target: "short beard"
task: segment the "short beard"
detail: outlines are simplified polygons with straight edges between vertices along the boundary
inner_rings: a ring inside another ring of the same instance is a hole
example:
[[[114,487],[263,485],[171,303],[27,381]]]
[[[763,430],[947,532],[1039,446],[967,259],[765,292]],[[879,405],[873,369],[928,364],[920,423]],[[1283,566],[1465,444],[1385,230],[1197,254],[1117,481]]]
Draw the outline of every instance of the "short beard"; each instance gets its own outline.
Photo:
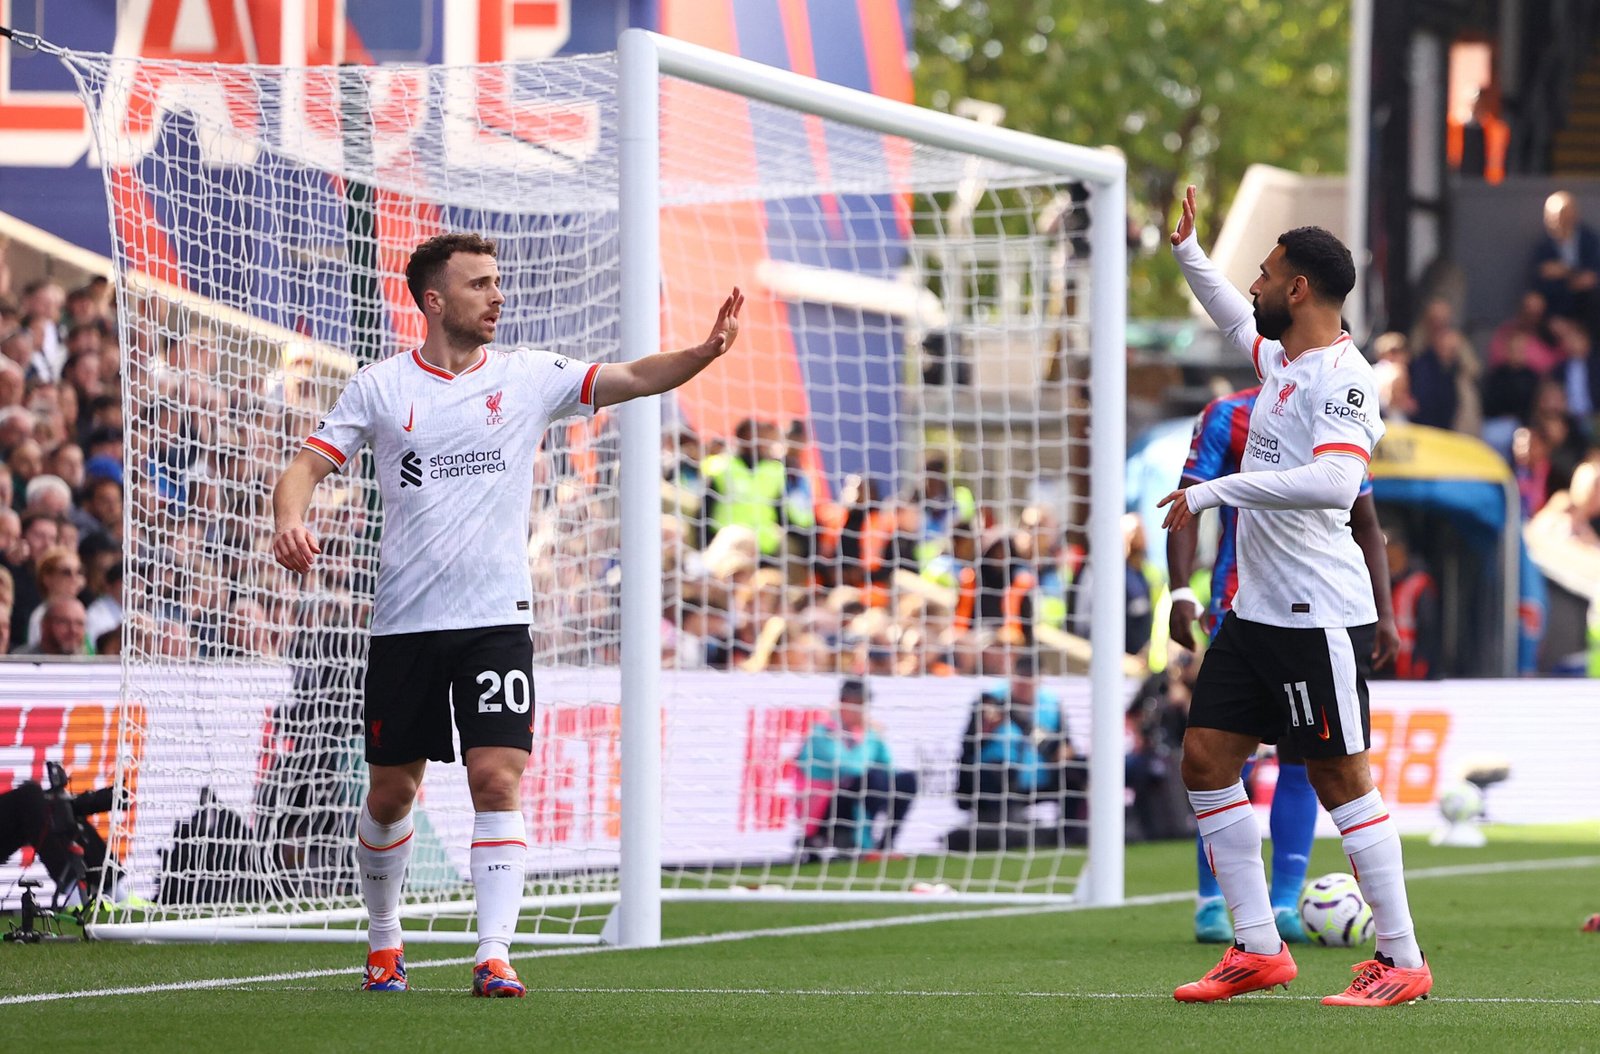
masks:
[[[446,338],[452,345],[460,347],[480,347],[490,342],[482,337],[475,320],[473,324],[464,326],[459,324],[447,317],[441,321]]]
[[[1292,315],[1286,310],[1270,308],[1259,302],[1255,307],[1254,316],[1257,332],[1266,340],[1280,341],[1292,323]]]

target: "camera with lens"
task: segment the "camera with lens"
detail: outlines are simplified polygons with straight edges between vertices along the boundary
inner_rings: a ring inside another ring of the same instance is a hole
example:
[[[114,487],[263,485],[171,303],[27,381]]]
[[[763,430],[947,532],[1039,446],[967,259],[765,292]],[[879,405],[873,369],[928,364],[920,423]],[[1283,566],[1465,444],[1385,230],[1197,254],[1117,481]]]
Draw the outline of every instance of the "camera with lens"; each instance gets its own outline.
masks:
[[[32,847],[56,887],[51,907],[56,910],[87,905],[107,863],[107,843],[89,821],[92,816],[109,811],[115,806],[115,789],[109,786],[78,794],[72,794],[70,777],[63,766],[56,762],[46,762],[47,786],[29,780],[0,796],[0,861],[24,847]]]

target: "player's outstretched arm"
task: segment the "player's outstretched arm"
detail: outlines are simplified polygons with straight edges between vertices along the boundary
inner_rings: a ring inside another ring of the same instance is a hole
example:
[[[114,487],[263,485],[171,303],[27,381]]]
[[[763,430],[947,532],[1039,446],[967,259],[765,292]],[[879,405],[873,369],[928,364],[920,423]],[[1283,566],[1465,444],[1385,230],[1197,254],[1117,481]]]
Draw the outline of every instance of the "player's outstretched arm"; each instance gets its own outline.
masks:
[[[624,363],[607,365],[596,375],[594,396],[596,408],[612,405],[640,397],[664,393],[685,383],[731,349],[739,334],[739,313],[744,302],[744,295],[736,286],[720,308],[707,341],[699,345],[672,352],[662,352]]]
[[[302,449],[281,476],[273,491],[273,505],[275,528],[272,549],[275,559],[288,570],[302,574],[310,570],[313,559],[321,551],[318,539],[303,522],[316,487],[335,467],[328,459],[308,449]]]
[[[1253,509],[1348,509],[1355,501],[1365,474],[1365,462],[1355,456],[1341,453],[1317,458],[1310,464],[1279,471],[1256,471],[1233,474],[1171,492],[1157,506],[1169,508],[1163,526],[1167,531],[1184,530],[1196,515],[1205,509],[1223,505]]]
[[[1179,221],[1170,238],[1175,258],[1191,289],[1218,328],[1229,341],[1246,354],[1253,353],[1258,334],[1255,326],[1253,305],[1216,268],[1201,249],[1195,236],[1196,189],[1193,184],[1186,188]]]
[[[1373,652],[1371,657],[1373,669],[1382,669],[1395,659],[1399,651],[1400,641],[1392,604],[1392,589],[1385,541],[1372,495],[1364,494],[1357,498],[1351,510],[1351,525],[1353,537],[1361,549],[1369,572],[1378,619]]]

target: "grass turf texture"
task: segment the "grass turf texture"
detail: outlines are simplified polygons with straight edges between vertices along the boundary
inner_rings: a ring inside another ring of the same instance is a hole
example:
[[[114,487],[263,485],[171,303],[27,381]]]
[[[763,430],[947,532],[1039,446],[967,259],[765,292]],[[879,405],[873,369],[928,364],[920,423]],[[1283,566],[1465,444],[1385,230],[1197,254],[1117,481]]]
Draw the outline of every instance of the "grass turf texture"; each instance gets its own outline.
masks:
[[[1430,869],[1588,857],[1600,852],[1600,831],[1587,827],[1494,832],[1485,850],[1442,850],[1411,839],[1406,847],[1414,913],[1438,980],[1433,1001],[1384,1011],[1324,1008],[1313,998],[1343,989],[1362,950],[1296,947],[1300,976],[1288,994],[1255,994],[1227,1004],[1188,1007],[1171,1001],[1171,988],[1208,970],[1221,949],[1193,943],[1189,899],[1107,910],[1033,914],[688,945],[647,951],[518,957],[529,999],[491,1002],[469,998],[470,966],[426,966],[429,961],[471,955],[470,946],[415,945],[410,954],[412,993],[384,996],[359,993],[360,947],[332,945],[133,945],[105,943],[0,948],[0,997],[333,970],[336,974],[195,989],[0,1005],[0,1042],[8,1049],[127,1051],[190,1049],[273,1052],[354,1049],[491,1050],[501,1041],[537,1051],[1007,1051],[1051,1049],[1162,1051],[1313,1048],[1322,1051],[1600,1050],[1599,935],[1578,933],[1582,919],[1600,907],[1599,865],[1554,866],[1486,874],[1425,876]],[[959,898],[915,905],[814,905],[777,902],[666,905],[664,938],[967,910]],[[1171,843],[1132,847],[1127,858],[1129,896],[1182,892],[1192,887],[1193,847]],[[1310,874],[1348,868],[1335,841],[1318,842]]]

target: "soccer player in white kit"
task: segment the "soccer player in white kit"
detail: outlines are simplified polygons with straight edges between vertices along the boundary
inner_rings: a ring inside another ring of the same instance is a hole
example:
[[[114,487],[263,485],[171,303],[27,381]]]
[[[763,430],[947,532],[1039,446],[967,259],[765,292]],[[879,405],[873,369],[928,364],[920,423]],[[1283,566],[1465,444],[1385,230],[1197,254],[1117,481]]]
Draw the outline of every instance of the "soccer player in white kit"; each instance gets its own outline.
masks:
[[[1173,492],[1164,498],[1167,530],[1182,530],[1202,510],[1226,504],[1238,508],[1238,590],[1195,683],[1183,753],[1182,774],[1216,876],[1233,916],[1236,942],[1213,971],[1174,992],[1180,1002],[1212,1002],[1290,982],[1298,970],[1275,925],[1262,858],[1262,836],[1239,775],[1259,744],[1287,734],[1305,757],[1310,782],[1343,836],[1343,847],[1377,924],[1375,958],[1358,965],[1348,990],[1322,999],[1325,1005],[1390,1006],[1426,997],[1432,976],[1417,943],[1406,892],[1399,834],[1371,778],[1367,669],[1377,616],[1367,567],[1348,522],[1374,446],[1383,434],[1372,370],[1341,325],[1340,309],[1356,278],[1350,252],[1328,231],[1308,226],[1282,233],[1250,289],[1254,309],[1209,262],[1194,238],[1195,187],[1189,186],[1171,242],[1187,282],[1225,337],[1250,355],[1263,389],[1253,408],[1240,472]]]
[[[549,422],[681,386],[725,353],[737,339],[743,296],[737,288],[724,300],[707,341],[693,347],[602,367],[536,349],[490,350],[503,301],[494,243],[473,233],[449,233],[422,242],[406,266],[407,285],[427,320],[423,345],[360,369],[281,477],[274,491],[274,556],[288,571],[308,572],[321,545],[303,521],[317,484],[367,445],[373,448],[385,514],[365,685],[364,726],[371,785],[358,822],[357,861],[370,922],[365,990],[398,991],[407,987],[398,910],[413,831],[412,808],[428,759],[452,762],[451,697],[475,814],[469,865],[476,893],[479,941],[472,984],[475,996],[521,997],[526,989],[507,960],[523,891],[526,850],[519,786],[532,748],[531,581],[527,550],[535,455]]]

